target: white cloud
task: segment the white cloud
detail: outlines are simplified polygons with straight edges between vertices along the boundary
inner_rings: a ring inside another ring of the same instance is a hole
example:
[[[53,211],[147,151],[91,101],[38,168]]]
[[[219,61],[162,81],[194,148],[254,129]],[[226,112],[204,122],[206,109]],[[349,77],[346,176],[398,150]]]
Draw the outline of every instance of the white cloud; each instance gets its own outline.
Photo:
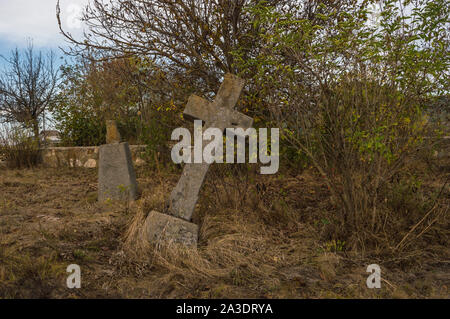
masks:
[[[56,6],[57,0],[0,0],[0,41],[7,42],[15,46],[22,46],[27,43],[27,39],[32,38],[35,46],[52,47],[56,47],[64,44],[64,38],[60,33],[57,22],[56,15]],[[60,0],[63,29],[75,35],[80,35],[82,31],[81,23],[77,23],[76,17],[88,0]]]

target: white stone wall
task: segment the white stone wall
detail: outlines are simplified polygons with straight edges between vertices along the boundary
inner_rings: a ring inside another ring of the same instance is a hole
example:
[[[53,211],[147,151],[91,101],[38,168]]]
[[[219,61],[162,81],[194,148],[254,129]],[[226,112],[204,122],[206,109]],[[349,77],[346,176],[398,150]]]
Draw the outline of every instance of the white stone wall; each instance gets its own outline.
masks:
[[[91,146],[87,147],[49,147],[42,150],[43,162],[44,165],[50,167],[75,167],[96,168],[98,161],[98,146]],[[133,161],[135,166],[139,166],[144,164],[143,155],[146,145],[130,145],[130,149]]]

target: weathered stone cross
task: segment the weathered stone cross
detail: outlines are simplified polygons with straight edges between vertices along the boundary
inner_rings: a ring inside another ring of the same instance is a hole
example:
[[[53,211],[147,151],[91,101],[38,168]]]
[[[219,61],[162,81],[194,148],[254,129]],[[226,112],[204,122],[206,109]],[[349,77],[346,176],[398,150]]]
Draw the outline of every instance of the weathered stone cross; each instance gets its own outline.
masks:
[[[181,243],[187,246],[196,246],[198,237],[198,226],[190,221],[197,202],[199,193],[210,164],[204,162],[200,163],[193,163],[185,165],[181,178],[171,194],[168,202],[166,215],[153,210],[149,213],[145,222],[143,236],[150,242],[158,242],[162,240],[168,243],[172,242]],[[204,120],[206,128],[211,127],[218,128],[223,131],[227,128],[236,128],[240,127],[246,129],[250,127],[253,121],[251,118],[232,109],[236,103],[238,99],[244,84],[243,80],[231,74],[226,74],[223,82],[214,101],[211,103],[197,96],[193,95],[190,97],[184,113],[187,117]]]
[[[223,131],[227,128],[243,128],[244,130],[252,126],[253,120],[252,118],[233,110],[233,108],[237,102],[243,87],[245,81],[231,74],[227,73],[214,101],[210,102],[196,95],[191,95],[184,111],[184,115],[188,118],[195,119],[199,119],[205,122],[204,128],[214,127]],[[185,165],[182,175],[172,192],[167,205],[168,209],[167,213],[185,220],[190,221],[197,202],[199,193],[210,165],[204,162],[202,163],[189,163]]]

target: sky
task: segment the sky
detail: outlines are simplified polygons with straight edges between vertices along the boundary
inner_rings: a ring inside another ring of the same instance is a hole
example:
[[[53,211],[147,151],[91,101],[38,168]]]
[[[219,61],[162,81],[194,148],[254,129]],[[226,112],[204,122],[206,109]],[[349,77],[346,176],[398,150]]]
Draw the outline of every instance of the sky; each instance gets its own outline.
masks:
[[[0,54],[7,58],[16,47],[20,50],[26,48],[29,41],[31,39],[35,50],[45,51],[53,50],[58,57],[62,57],[63,53],[58,47],[68,47],[64,37],[60,32],[57,22],[56,15],[56,6],[57,0],[0,0]],[[88,0],[60,0],[62,23],[64,30],[77,37],[81,37],[83,29],[81,22],[77,19]],[[7,66],[4,60],[0,56],[0,71]],[[57,59],[56,64],[60,65],[71,59]],[[51,129],[53,124],[49,121],[46,128]]]
[[[27,41],[32,40],[35,49],[44,51],[51,49],[59,56],[63,56],[58,47],[67,45],[64,38],[60,33],[57,22],[56,15],[56,6],[57,0],[0,0],[0,55],[9,55],[11,50],[17,48],[21,49],[27,47]],[[74,35],[82,35],[82,23],[77,19],[88,0],[60,0],[61,12],[63,28]]]

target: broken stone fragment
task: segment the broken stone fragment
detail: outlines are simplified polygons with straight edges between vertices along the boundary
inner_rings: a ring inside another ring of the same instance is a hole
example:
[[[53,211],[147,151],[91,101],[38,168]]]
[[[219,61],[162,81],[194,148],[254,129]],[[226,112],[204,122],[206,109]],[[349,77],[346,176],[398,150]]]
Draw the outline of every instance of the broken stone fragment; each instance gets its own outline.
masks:
[[[198,239],[198,226],[195,224],[182,219],[155,211],[151,211],[147,217],[144,227],[144,235],[150,243],[154,243],[163,242],[165,245],[173,243],[184,244],[182,245],[196,247]]]
[[[112,120],[107,120],[106,123],[106,144],[119,143],[121,142],[121,137],[117,127],[116,121]]]

